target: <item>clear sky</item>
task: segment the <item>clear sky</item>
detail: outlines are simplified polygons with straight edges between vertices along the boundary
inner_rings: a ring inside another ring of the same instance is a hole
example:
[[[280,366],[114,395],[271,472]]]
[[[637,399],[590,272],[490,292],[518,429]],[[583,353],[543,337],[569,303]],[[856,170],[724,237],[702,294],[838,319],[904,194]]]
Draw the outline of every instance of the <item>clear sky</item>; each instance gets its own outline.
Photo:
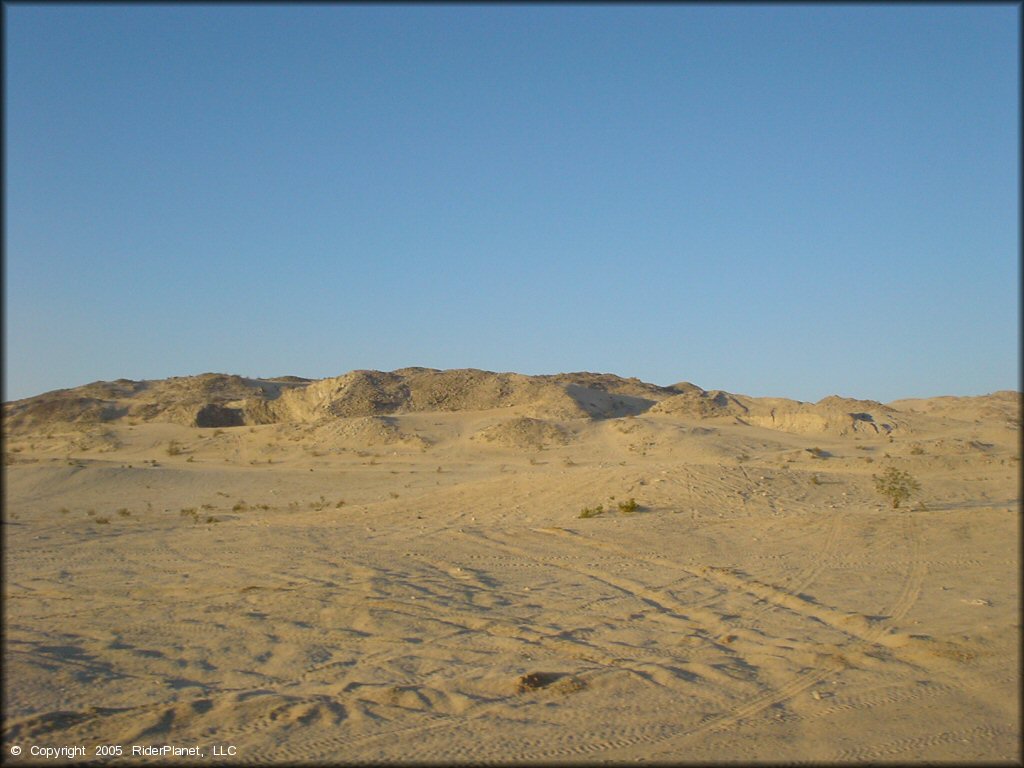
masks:
[[[815,401],[830,393],[878,400],[1020,388],[1019,9],[1018,5],[305,5],[11,5],[5,5],[5,400],[100,380],[159,378],[208,372],[323,378],[358,369],[471,367],[534,374],[584,370],[631,376],[664,385],[686,380],[708,389]]]

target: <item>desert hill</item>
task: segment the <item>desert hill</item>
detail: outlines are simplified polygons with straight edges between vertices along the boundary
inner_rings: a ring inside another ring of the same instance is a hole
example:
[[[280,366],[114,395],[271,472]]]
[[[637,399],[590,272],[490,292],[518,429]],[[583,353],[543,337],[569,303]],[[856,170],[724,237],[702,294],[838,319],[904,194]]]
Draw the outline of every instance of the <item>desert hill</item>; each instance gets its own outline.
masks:
[[[10,429],[21,430],[52,423],[90,425],[122,421],[167,422],[197,427],[225,427],[290,422],[311,422],[330,417],[364,417],[428,411],[454,411],[517,408],[533,416],[561,418],[598,417],[645,410],[649,405],[673,391],[605,375],[585,374],[531,377],[513,373],[495,373],[470,369],[441,371],[422,368],[407,368],[389,372],[358,370],[340,376],[313,381],[291,377],[256,379],[214,373],[152,381],[98,382],[5,404],[5,421]]]
[[[945,397],[899,400],[887,405],[872,401],[830,396],[812,404],[784,398],[759,398],[717,390],[707,391],[687,381],[665,387],[615,375],[583,372],[533,376],[468,369],[440,370],[416,367],[387,372],[360,370],[316,381],[293,376],[258,379],[214,373],[147,381],[115,380],[59,390],[4,404],[4,425],[10,435],[59,426],[87,427],[106,424],[167,422],[192,427],[231,427],[286,423],[311,424],[327,419],[367,417],[428,412],[484,411],[505,408],[516,417],[555,420],[620,418],[646,413],[690,420],[708,420],[750,425],[796,434],[910,433],[916,423],[936,418],[972,420],[994,418],[1011,425],[1020,420],[1020,394],[1007,391],[976,397]]]
[[[255,378],[213,373],[160,380],[98,382],[3,404],[6,465],[35,460],[31,456],[69,457],[81,451],[137,457],[158,443],[195,461],[223,454],[227,463],[292,465],[309,458],[376,451],[429,453],[440,460],[450,454],[468,459],[505,453],[512,456],[575,446],[613,463],[635,455],[661,454],[699,463],[740,461],[745,456],[767,452],[789,462],[806,449],[869,458],[862,440],[898,441],[884,455],[919,455],[926,450],[931,462],[997,447],[997,454],[1009,450],[1019,436],[1020,396],[1010,391],[975,397],[942,397],[885,403],[831,396],[814,403],[705,390],[687,381],[665,387],[608,374],[582,372],[540,376],[461,369],[406,368],[388,372],[361,370],[319,380],[295,377]]]

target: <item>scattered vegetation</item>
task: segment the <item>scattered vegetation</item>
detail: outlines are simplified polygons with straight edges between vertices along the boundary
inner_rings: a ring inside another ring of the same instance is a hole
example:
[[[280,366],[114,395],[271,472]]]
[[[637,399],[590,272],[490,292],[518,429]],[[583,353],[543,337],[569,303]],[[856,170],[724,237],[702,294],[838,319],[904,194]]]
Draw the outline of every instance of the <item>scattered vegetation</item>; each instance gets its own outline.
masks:
[[[117,510],[117,514],[122,517],[128,517],[132,514],[128,508],[121,508]]]
[[[876,490],[884,497],[890,501],[894,509],[899,508],[901,503],[908,500],[913,493],[920,490],[920,484],[908,472],[890,467],[880,476],[874,476]]]
[[[631,497],[627,500],[621,501],[616,505],[619,512],[626,514],[630,514],[637,511],[641,508],[634,498]],[[606,511],[604,505],[600,504],[593,507],[584,507],[578,515],[579,518],[592,518],[604,513]],[[615,496],[609,496],[611,501],[615,500]]]
[[[181,444],[176,440],[173,439],[169,441],[166,451],[169,456],[175,456],[180,455],[183,451]]]
[[[639,506],[634,498],[631,498],[626,501],[622,501],[618,503],[618,509],[622,512],[627,514],[632,513],[638,510]]]

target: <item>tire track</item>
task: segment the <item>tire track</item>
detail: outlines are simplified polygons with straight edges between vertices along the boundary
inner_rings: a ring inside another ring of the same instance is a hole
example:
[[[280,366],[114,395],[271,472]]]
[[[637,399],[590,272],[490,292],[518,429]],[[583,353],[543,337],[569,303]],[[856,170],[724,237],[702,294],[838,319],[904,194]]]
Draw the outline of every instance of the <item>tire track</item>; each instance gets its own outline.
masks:
[[[890,649],[904,644],[909,636],[889,634],[889,628],[882,624],[873,625],[864,615],[845,613],[811,603],[789,592],[737,576],[725,569],[703,568],[685,569],[697,575],[749,593],[829,624],[849,635]],[[808,670],[799,674],[782,686],[758,695],[732,710],[684,732],[651,739],[650,742],[675,741],[695,738],[707,732],[725,729],[756,715],[769,707],[783,703],[825,679],[842,671],[844,665],[826,660],[824,668]],[[900,591],[886,615],[889,621],[901,619],[919,598],[927,567],[920,558],[920,542],[914,519],[908,515],[903,526],[903,538],[909,544],[911,564]],[[570,756],[581,752],[577,748],[548,750],[535,756],[530,754],[527,759]],[[580,542],[629,555],[617,546],[580,537]],[[832,546],[839,546],[840,530],[832,530],[829,537],[836,538]],[[559,529],[533,529],[543,533],[563,534]],[[624,748],[610,744],[600,751],[606,752]]]
[[[956,691],[959,690],[952,685],[930,682],[926,684],[918,684],[912,687],[904,685],[886,687],[880,691],[848,694],[824,701],[834,701],[808,715],[814,719],[831,716],[837,713],[853,711],[902,702],[911,701]]]
[[[340,750],[350,752],[355,748],[363,749],[379,740],[389,740],[451,728],[466,729],[470,723],[494,714],[507,713],[509,706],[507,698],[476,707],[472,712],[457,716],[430,714],[429,720],[372,734],[327,737],[289,746],[276,753],[289,760],[317,759]],[[694,629],[694,620],[680,611],[694,612],[692,607],[649,588],[637,581],[619,576],[611,576],[598,567],[568,563],[578,558],[559,558],[565,562],[539,563],[520,547],[490,537],[466,533],[482,542],[488,551],[499,550],[527,561],[534,560],[530,567],[552,567],[589,577],[658,609],[661,614],[671,620],[678,621],[690,631]],[[647,683],[652,682],[651,674],[625,663],[625,659],[619,658],[589,644],[542,632],[525,633],[517,627],[509,625],[517,639],[595,664],[598,668],[578,673],[580,679],[591,679],[599,675],[614,672],[637,675]],[[543,751],[540,757],[574,754],[581,748],[585,754],[610,748],[614,745],[629,746],[651,737],[646,730],[632,738],[621,737],[599,746],[587,745]],[[716,614],[708,612],[702,618],[713,625],[712,630],[723,633],[731,626],[718,618]],[[506,638],[506,633],[496,634],[493,627],[476,627],[490,634]]]
[[[892,648],[884,626],[857,623],[858,614],[847,614],[803,600],[792,591],[812,582],[825,566],[825,558],[802,569],[787,589],[759,583],[727,569],[685,567],[652,551],[638,556],[620,547],[562,529],[532,529],[545,536],[556,536],[584,550],[603,549],[610,557],[589,557],[577,554],[540,558],[502,537],[466,534],[481,542],[480,550],[506,552],[508,565],[517,560],[523,569],[555,568],[597,581],[609,590],[654,608],[659,619],[708,637],[736,631],[736,626],[704,606],[738,590],[759,599],[757,615],[775,605],[821,620],[814,612],[833,611],[832,620],[846,633]],[[210,731],[208,737],[228,740],[262,736],[264,741],[307,722],[330,721],[348,731],[357,721],[386,721],[387,708],[377,702],[326,694],[290,695],[275,689],[222,689],[214,695],[188,701],[167,701],[127,709],[88,713],[46,713],[35,727],[62,721],[76,732],[117,725],[146,732],[191,722],[192,713],[209,705],[231,713],[232,725]],[[609,729],[566,732],[537,742],[515,752],[515,759],[549,759],[596,756],[647,744],[676,741],[726,729],[790,699],[844,668],[835,663],[801,672],[781,686],[762,691],[732,709],[689,728],[655,724],[640,726],[611,725]],[[483,703],[457,715],[417,710],[416,721],[370,733],[345,733],[300,741],[294,737],[266,750],[257,762],[313,760],[372,747],[373,743],[411,736],[439,738],[448,729],[462,729],[491,716],[508,718],[511,696]],[[472,610],[449,622],[455,631],[481,631],[495,639],[513,639],[598,665],[580,676],[592,679],[614,671],[640,675],[646,682],[654,682],[650,674],[586,642],[522,628],[526,619],[499,620]],[[661,569],[671,568],[696,582],[725,589],[692,605],[655,587],[606,568],[616,558],[646,562]],[[928,564],[921,562],[916,522],[907,519],[902,532],[911,553],[911,566],[888,615],[889,622],[899,620],[917,601]],[[465,580],[443,563],[428,563],[435,569],[432,596],[445,599],[444,578],[450,578],[455,589],[469,585],[488,587],[486,572],[472,572]],[[414,622],[431,619],[429,606],[394,600],[375,589],[375,601],[390,614],[398,611]],[[770,639],[754,631],[743,631],[741,640],[727,650],[735,652],[746,646],[779,652]],[[843,528],[836,517],[825,533],[824,551],[834,552],[842,540]],[[477,745],[458,747],[446,736],[441,753],[480,757]],[[306,668],[300,679],[307,681],[313,672],[351,664],[332,661]],[[246,698],[261,695],[270,697],[245,707]],[[167,631],[181,632],[182,624],[168,621]],[[194,632],[210,643],[209,634],[197,625]],[[394,655],[393,647],[377,655],[378,661]],[[238,709],[249,712],[244,723],[238,723]],[[403,579],[413,580],[421,574],[401,573]],[[523,705],[512,701],[513,714]],[[375,569],[380,576],[394,572]]]
[[[812,561],[783,585],[796,595],[805,591],[815,580],[829,563],[833,562],[840,541],[845,527],[841,515],[831,515],[828,530],[819,555],[812,557]],[[766,601],[760,605],[756,605],[746,617],[750,620],[756,619],[772,607],[771,601]]]
[[[1011,748],[1020,750],[1017,741],[1018,733],[1011,727],[988,724],[980,726],[900,739],[873,746],[844,750],[836,754],[833,759],[838,762],[868,762],[881,759],[889,759],[912,752],[915,761],[926,757],[922,753],[928,748],[964,743],[971,744],[981,740],[989,741],[1004,738],[1007,742],[1007,753]],[[942,753],[941,759],[947,760],[951,759],[947,750]],[[1014,759],[1011,755],[1007,754],[1005,759]],[[939,756],[933,755],[933,759]]]
[[[825,623],[850,636],[889,648],[904,645],[909,636],[892,634],[888,626],[880,621],[871,621],[864,614],[845,612],[813,602],[785,589],[751,579],[734,569],[709,566],[686,566],[675,563],[676,567],[699,578],[751,595],[760,601],[783,607]],[[920,558],[920,544],[916,519],[907,514],[904,518],[902,538],[907,542],[911,564],[900,591],[891,608],[884,613],[887,622],[901,619],[920,597],[923,581],[927,572],[927,564]],[[541,533],[568,536],[581,543],[619,553],[623,557],[630,557],[630,553],[618,546],[604,542],[598,542],[563,529],[551,528],[533,529]],[[833,549],[838,546],[842,528],[836,525],[827,535]],[[820,572],[821,568],[815,568],[815,574]]]
[[[927,563],[922,559],[919,526],[917,517],[910,513],[902,515],[903,523],[903,538],[907,542],[911,564],[910,570],[905,580],[900,594],[894,604],[887,612],[889,620],[898,620],[903,618],[920,597],[924,579],[928,569]]]

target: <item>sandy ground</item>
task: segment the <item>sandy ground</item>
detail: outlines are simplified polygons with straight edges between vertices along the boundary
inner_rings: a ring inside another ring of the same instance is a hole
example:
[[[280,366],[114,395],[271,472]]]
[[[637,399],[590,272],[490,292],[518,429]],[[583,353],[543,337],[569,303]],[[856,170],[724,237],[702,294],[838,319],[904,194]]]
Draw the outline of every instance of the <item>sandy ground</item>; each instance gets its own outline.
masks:
[[[199,747],[210,761],[215,748],[244,763],[386,761],[477,762],[785,761],[1020,761],[1019,430],[952,407],[921,422],[910,436],[795,434],[723,420],[685,420],[664,412],[617,418],[509,422],[516,409],[412,413],[381,419],[337,419],[311,430],[284,423],[216,429],[146,422],[14,436],[5,445],[3,758],[13,765],[28,761],[30,747],[117,745]],[[895,511],[877,493],[871,476],[889,465],[904,468],[921,482],[921,492]],[[639,508],[625,513],[617,505],[632,498]],[[605,510],[581,519],[583,507]]]

